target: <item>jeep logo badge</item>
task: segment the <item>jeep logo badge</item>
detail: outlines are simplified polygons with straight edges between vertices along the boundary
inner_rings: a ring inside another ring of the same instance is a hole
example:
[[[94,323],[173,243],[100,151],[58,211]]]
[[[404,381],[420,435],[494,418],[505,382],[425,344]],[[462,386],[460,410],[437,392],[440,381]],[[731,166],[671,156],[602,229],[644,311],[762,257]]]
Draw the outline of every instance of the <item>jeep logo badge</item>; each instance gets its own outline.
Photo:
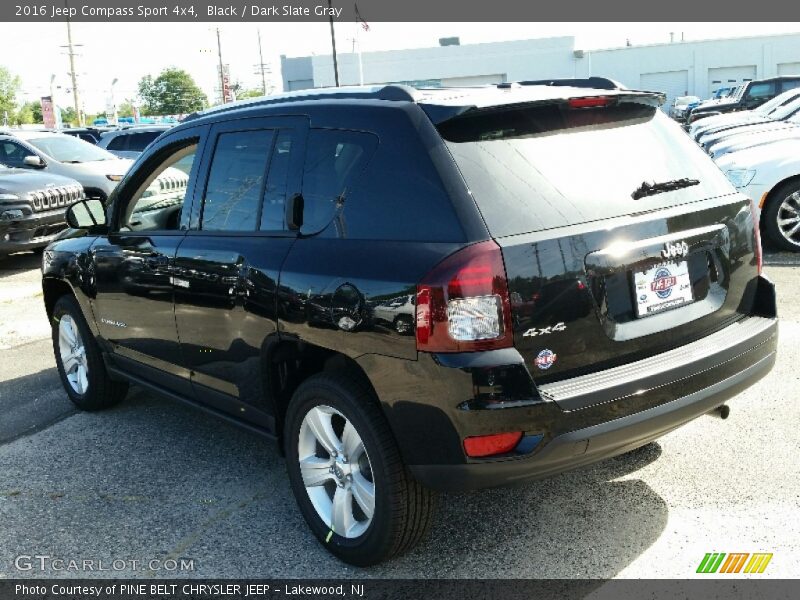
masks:
[[[667,259],[686,256],[689,252],[689,245],[684,241],[674,244],[667,242],[661,252],[662,256]]]

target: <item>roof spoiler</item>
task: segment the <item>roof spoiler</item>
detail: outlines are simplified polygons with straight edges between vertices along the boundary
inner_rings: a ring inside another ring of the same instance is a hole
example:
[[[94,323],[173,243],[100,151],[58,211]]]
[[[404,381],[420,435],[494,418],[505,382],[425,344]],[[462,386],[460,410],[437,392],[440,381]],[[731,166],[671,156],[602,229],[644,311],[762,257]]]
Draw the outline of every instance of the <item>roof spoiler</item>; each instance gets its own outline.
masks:
[[[621,90],[628,89],[622,84],[609,78],[601,77],[596,77],[583,78],[544,79],[542,80],[528,80],[516,82],[519,86],[534,86],[538,85],[551,86],[559,86],[585,88],[589,88],[611,90]],[[510,86],[510,84],[500,84],[498,87]]]
[[[482,107],[471,105],[453,106],[430,104],[419,104],[434,124],[438,125],[455,118],[481,112],[501,111],[552,105],[569,105],[570,101],[582,98],[595,98],[607,95],[598,94],[594,96],[580,96],[576,98],[565,96],[561,98],[553,98],[516,103],[498,104]],[[614,104],[630,103],[651,106],[658,108],[666,102],[666,95],[661,92],[654,92],[634,90],[621,90],[613,94],[607,94],[609,97],[614,99]]]

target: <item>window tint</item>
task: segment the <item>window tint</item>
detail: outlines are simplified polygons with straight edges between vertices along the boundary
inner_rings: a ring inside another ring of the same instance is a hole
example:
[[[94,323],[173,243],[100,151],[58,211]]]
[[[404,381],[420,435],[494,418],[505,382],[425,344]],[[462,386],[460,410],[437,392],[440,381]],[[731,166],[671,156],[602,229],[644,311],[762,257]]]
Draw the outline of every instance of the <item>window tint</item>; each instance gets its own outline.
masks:
[[[786,91],[787,90],[794,89],[800,87],[800,79],[796,79],[794,80],[784,80],[782,83],[782,90]]]
[[[82,133],[77,136],[81,139],[92,144],[96,144],[98,140],[97,139],[96,137],[90,134],[86,133]]]
[[[273,230],[280,230],[284,228],[287,188],[290,164],[292,156],[293,139],[294,135],[292,131],[284,129],[279,131],[272,153],[264,196],[260,226],[260,230],[266,231]]]
[[[23,167],[24,165],[23,161],[26,156],[33,156],[34,154],[22,146],[18,144],[8,141],[3,141],[0,145],[0,163],[10,167]]]
[[[307,233],[318,232],[328,225],[346,196],[349,188],[364,168],[377,146],[377,138],[371,134],[358,132],[335,130],[313,129],[309,132],[308,145],[304,167],[302,189],[304,201],[303,223],[302,232]]]
[[[127,149],[131,151],[136,151],[141,152],[160,135],[161,132],[157,131],[145,132],[128,135],[129,140]]]
[[[167,230],[177,230],[180,226],[180,217],[188,191],[191,168],[196,157],[197,147],[197,139],[183,141],[165,151],[165,157],[151,172],[136,190],[123,215],[121,229],[136,231]]]
[[[775,82],[769,82],[767,83],[756,83],[751,86],[747,93],[747,97],[751,99],[769,98],[775,95]]]
[[[492,234],[499,237],[639,213],[733,193],[733,188],[712,161],[659,110],[649,106],[622,104],[618,106],[588,111],[563,109],[555,106],[479,112],[442,123],[439,128]],[[631,194],[644,182],[667,182],[682,178],[696,179],[701,183],[691,187],[634,200]]]
[[[113,137],[107,146],[107,149],[110,150],[120,151],[125,150],[127,146],[128,136],[124,135],[118,135]]]
[[[204,201],[201,229],[209,231],[255,231],[265,172],[274,134],[272,130],[259,130],[225,133],[221,134],[218,138],[210,170]]]

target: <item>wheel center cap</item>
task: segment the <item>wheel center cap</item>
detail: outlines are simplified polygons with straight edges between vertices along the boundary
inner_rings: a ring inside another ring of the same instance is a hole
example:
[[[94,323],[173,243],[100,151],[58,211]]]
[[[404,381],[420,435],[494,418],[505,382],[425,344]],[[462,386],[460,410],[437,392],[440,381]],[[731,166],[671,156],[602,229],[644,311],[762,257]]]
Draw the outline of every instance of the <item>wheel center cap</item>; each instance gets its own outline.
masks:
[[[338,455],[335,459],[332,468],[333,474],[340,482],[344,483],[351,474],[351,465],[344,456]]]

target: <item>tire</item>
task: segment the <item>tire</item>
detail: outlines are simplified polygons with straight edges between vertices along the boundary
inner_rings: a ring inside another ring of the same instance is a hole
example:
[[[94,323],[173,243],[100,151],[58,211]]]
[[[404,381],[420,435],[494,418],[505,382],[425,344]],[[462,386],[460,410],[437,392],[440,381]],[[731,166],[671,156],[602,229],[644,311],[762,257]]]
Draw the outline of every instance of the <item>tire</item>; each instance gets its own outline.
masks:
[[[791,236],[787,235],[796,224],[800,225],[800,220],[784,225],[783,230],[778,220],[792,219],[796,217],[800,219],[800,181],[792,181],[779,186],[770,194],[770,198],[765,210],[762,221],[764,231],[769,240],[781,249],[800,253],[800,227]],[[797,211],[795,215],[793,210]]]
[[[301,512],[315,536],[325,548],[344,562],[358,566],[373,565],[403,553],[417,544],[429,530],[434,510],[434,493],[419,484],[406,469],[391,431],[372,393],[345,375],[321,373],[310,377],[295,392],[288,408],[284,432],[289,479]],[[368,489],[372,490],[372,514],[362,508],[363,497],[369,499]],[[322,436],[328,445],[337,445],[336,459],[319,441]],[[307,465],[305,479],[300,465],[301,455]],[[321,436],[314,433],[321,428],[328,433]],[[361,451],[354,441],[362,441]],[[345,509],[337,512],[334,505]],[[314,481],[307,489],[306,481]]]
[[[90,411],[101,410],[115,405],[125,397],[128,389],[128,383],[110,380],[97,343],[84,318],[79,305],[73,296],[65,295],[58,299],[53,309],[52,326],[52,338],[57,367],[63,385],[72,402],[82,410]],[[71,342],[73,347],[65,346]]]

